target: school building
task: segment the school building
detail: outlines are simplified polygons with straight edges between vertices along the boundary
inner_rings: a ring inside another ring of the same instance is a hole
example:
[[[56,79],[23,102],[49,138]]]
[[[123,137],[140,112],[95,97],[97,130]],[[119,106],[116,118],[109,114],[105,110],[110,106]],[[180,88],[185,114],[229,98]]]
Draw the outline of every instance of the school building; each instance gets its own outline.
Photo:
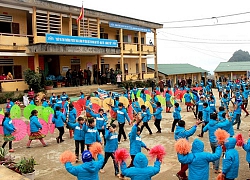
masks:
[[[178,80],[187,79],[191,79],[193,85],[196,81],[197,82],[199,83],[202,79],[204,83],[205,82],[207,78],[207,75],[208,71],[203,69],[199,67],[194,66],[190,64],[158,64],[159,78],[160,79],[170,79],[172,83],[173,84],[177,84]],[[148,72],[155,72],[154,65],[155,64],[148,64]]]
[[[70,69],[74,70],[85,69],[89,67],[92,72],[96,69],[100,69],[103,73],[107,68],[120,69],[124,79],[130,79],[136,75],[139,79],[151,77],[155,75],[147,72],[147,59],[149,56],[154,57],[157,65],[157,37],[156,30],[164,26],[161,24],[147,21],[89,9],[84,8],[84,19],[77,23],[77,19],[81,11],[81,7],[74,6],[42,0],[0,0],[0,73],[6,73],[11,72],[15,79],[23,79],[23,71],[28,68],[37,71],[39,69],[44,72],[45,77],[48,75],[60,76],[59,75],[65,76],[67,70]],[[146,33],[154,33],[154,38],[151,43],[147,42],[146,37]]]
[[[250,62],[221,62],[214,71],[215,82],[216,81],[225,82],[228,80],[234,80],[244,78],[242,79],[249,78],[250,74]]]

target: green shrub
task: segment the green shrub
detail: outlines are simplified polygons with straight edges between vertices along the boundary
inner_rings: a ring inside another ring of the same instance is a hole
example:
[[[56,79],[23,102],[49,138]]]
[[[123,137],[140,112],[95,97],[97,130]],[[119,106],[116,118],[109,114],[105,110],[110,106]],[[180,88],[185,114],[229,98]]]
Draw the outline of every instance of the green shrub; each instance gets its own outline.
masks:
[[[18,93],[20,94],[13,92],[9,92],[7,93],[1,93],[0,96],[0,104],[2,104],[6,103],[6,99],[11,98],[13,102],[18,101],[23,101],[23,95],[25,94],[21,93]]]
[[[25,81],[29,86],[29,88],[32,88],[35,92],[39,92],[42,88],[41,87],[41,79],[42,75],[36,72],[29,69],[28,69],[23,72],[24,74]]]
[[[153,80],[147,79],[149,80],[141,81],[134,81],[128,80],[130,81],[124,81],[121,83],[121,87],[123,87],[127,89],[129,86],[131,89],[134,88],[136,86],[138,88],[150,87],[151,85],[151,81]]]

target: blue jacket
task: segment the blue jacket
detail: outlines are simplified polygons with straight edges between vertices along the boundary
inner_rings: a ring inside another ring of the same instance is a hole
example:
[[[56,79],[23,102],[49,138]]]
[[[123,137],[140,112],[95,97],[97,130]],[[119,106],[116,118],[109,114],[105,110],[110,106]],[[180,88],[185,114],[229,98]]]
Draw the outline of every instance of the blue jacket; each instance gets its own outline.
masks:
[[[155,161],[154,166],[148,166],[148,160],[146,156],[142,153],[139,153],[135,156],[133,164],[135,166],[128,169],[125,162],[122,162],[121,167],[122,174],[127,177],[131,178],[131,180],[150,180],[152,179],[150,178],[159,173],[161,163],[157,160]]]
[[[15,128],[13,124],[11,119],[6,117],[4,122],[3,123],[3,127],[4,135],[10,135],[14,132]]]
[[[143,147],[145,148],[146,146],[142,141],[140,136],[138,135],[137,134],[137,127],[139,126],[135,125],[132,128],[131,132],[129,133],[130,145],[130,155],[135,155],[140,152],[141,152],[141,148]]]
[[[98,173],[100,169],[101,169],[104,162],[104,158],[103,155],[100,154],[96,157],[98,157],[98,161],[94,161],[94,160],[90,162],[86,162],[82,164],[77,166],[73,166],[70,162],[67,162],[65,165],[66,170],[71,174],[77,177],[78,180],[99,180],[99,176]]]
[[[146,94],[142,93],[141,92],[140,97],[144,100],[142,101],[146,102]]]
[[[66,117],[65,116],[62,112],[58,111],[54,112],[56,113],[57,118],[55,118],[55,113],[52,119],[52,123],[54,123],[56,128],[59,127],[63,127],[65,122],[66,122]]]
[[[115,133],[111,133],[110,131],[106,129],[105,136],[106,143],[105,148],[105,152],[109,152],[111,153],[115,152],[118,148],[118,135],[115,131]]]
[[[57,100],[57,97],[55,96],[51,96],[50,99],[50,103],[51,105],[53,100]]]
[[[133,108],[136,112],[137,113],[141,111],[140,105],[138,101],[136,101],[132,103],[132,106]]]
[[[152,116],[148,108],[147,107],[146,111],[142,111],[141,117],[142,115],[142,121],[144,122],[148,122],[151,118]]]
[[[210,118],[210,107],[209,106],[205,108],[203,108],[203,114],[202,119],[203,121],[208,123]]]
[[[217,143],[217,140],[215,134],[214,134],[217,129],[219,128],[226,127],[228,125],[229,121],[226,121],[222,122],[211,119],[210,119],[209,123],[203,128],[204,133],[205,132],[209,131],[209,139],[211,143]]]
[[[246,160],[249,164],[250,162],[250,137],[247,142],[248,143],[243,145],[243,149],[245,150],[247,154],[246,155]]]
[[[248,99],[249,94],[250,90],[244,90],[242,94],[244,98],[244,99]]]
[[[222,114],[226,112],[224,111],[219,111],[218,113],[218,117],[219,121],[223,120]]]
[[[216,112],[215,100],[214,102],[210,101],[208,101],[208,102],[210,109],[210,113],[212,113]]]
[[[85,95],[83,94],[81,94],[79,99],[84,99]]]
[[[186,93],[185,92],[184,97],[186,103],[190,103],[192,99],[191,95],[189,94],[191,93]]]
[[[96,114],[91,111],[90,113],[92,117],[94,117],[96,120],[96,128],[99,130],[105,129],[106,128],[107,122],[108,121],[107,117],[103,115],[102,117],[100,114]]]
[[[162,114],[161,114],[163,110],[162,107],[157,107],[156,110],[156,112],[152,114],[156,117],[154,118],[160,120],[162,119]]]
[[[94,143],[95,142],[101,142],[101,139],[98,131],[96,127],[93,128],[86,125],[84,126],[82,127],[84,127],[83,130],[85,133],[85,144],[90,145]]]
[[[56,99],[56,106],[57,106],[61,107],[59,108],[62,109],[62,100],[60,99]]]
[[[238,177],[239,163],[239,154],[237,150],[235,148],[236,143],[236,139],[234,138],[228,138],[228,139],[225,143],[226,151],[223,159],[222,166],[222,172],[225,176],[226,178],[230,179],[234,179]]]
[[[73,108],[73,109],[69,111],[69,115],[68,119],[70,123],[75,123],[76,122],[77,112],[75,108]],[[67,115],[67,112],[66,113]]]
[[[89,108],[86,108],[86,111],[87,113],[90,113],[92,108],[92,104],[90,100],[88,100],[86,101],[86,106],[89,107]],[[90,109],[89,109],[90,108]]]
[[[85,132],[83,130],[84,126],[86,126],[85,124],[81,125],[77,122],[78,123],[72,123],[68,122],[69,127],[73,129],[74,129],[74,140],[78,140],[79,141],[85,140]]]
[[[221,102],[221,106],[225,108],[226,109],[228,109],[228,103],[230,100],[231,99],[227,98],[226,99],[223,97],[222,96]]]
[[[188,179],[193,180],[209,180],[209,163],[215,161],[219,159],[222,153],[222,148],[219,146],[217,147],[215,152],[214,154],[206,152],[204,152],[204,144],[201,140],[197,139],[195,139],[192,145],[192,152],[186,155],[184,155],[178,154],[178,161],[184,164],[188,164],[189,173],[188,174]]]
[[[46,102],[48,101],[43,101],[42,105],[44,108],[49,107],[48,103]]]
[[[196,125],[191,128],[192,129],[187,130],[183,127],[177,126],[175,132],[174,131],[174,136],[175,140],[177,140],[181,138],[186,138],[188,140],[189,137],[193,135],[196,131],[197,126]]]
[[[241,109],[242,101],[241,101],[237,103],[236,102],[237,108],[234,112],[236,114],[241,114]]]
[[[120,109],[118,108],[112,108],[117,114],[117,119],[118,123],[125,123],[125,119],[127,119],[127,120],[130,124],[130,119],[125,108]]]
[[[170,101],[171,95],[168,93],[166,93],[165,96],[166,101]]]
[[[11,108],[15,105],[14,104],[11,100],[10,102],[6,104],[6,112],[10,112]]]
[[[233,123],[234,121],[233,120],[223,119],[219,121],[222,123],[226,123],[226,126],[220,128],[226,131],[230,134],[230,137],[233,137],[234,135]]]
[[[34,133],[39,131],[39,129],[42,129],[42,126],[40,122],[39,121],[37,116],[32,116],[30,119],[30,129],[31,133]]]
[[[199,113],[201,111],[203,111],[203,104],[205,101],[198,100],[200,101],[197,102],[198,108]]]
[[[181,120],[181,116],[180,111],[181,113],[181,108],[179,107],[177,108],[175,108],[173,112],[173,117],[175,120],[179,119],[177,120]]]
[[[68,96],[66,93],[65,95],[61,95],[61,100],[63,101],[67,101],[65,100],[69,97]]]

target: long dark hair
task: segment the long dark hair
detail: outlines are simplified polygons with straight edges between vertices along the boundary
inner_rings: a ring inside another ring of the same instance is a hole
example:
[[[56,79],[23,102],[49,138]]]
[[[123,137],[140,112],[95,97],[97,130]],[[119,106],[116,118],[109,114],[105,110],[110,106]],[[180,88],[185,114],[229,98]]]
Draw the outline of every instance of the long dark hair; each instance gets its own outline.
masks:
[[[9,112],[5,112],[5,113],[2,123],[2,127],[4,123],[4,121],[7,119],[5,118],[9,118],[10,114]]]
[[[32,109],[30,118],[34,116],[34,115],[38,113],[38,111],[37,110],[33,110]]]
[[[56,106],[56,110],[54,112],[54,118],[58,119],[57,118],[57,116],[56,111],[60,111],[60,107],[58,106]]]

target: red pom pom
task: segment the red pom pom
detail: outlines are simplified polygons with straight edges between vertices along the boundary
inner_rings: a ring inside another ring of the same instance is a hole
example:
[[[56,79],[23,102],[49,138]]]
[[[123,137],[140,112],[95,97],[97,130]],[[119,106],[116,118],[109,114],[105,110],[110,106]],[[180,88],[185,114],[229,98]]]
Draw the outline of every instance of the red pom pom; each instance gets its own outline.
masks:
[[[100,143],[96,142],[94,143],[90,146],[89,150],[91,153],[94,159],[96,159],[98,154],[102,154],[103,151],[102,146]]]
[[[67,151],[63,152],[60,156],[60,162],[64,164],[68,162],[75,162],[76,161],[76,157],[74,153],[70,151]]]
[[[121,149],[117,149],[114,154],[116,162],[121,163],[127,159],[128,159],[128,158],[130,155],[128,151],[126,150],[128,149],[123,148]]]
[[[156,145],[158,146],[153,147],[150,151],[149,153],[150,157],[154,159],[157,158],[161,163],[163,159],[166,154],[165,148],[161,145]]]
[[[215,135],[217,139],[219,144],[223,143],[227,140],[226,139],[230,137],[229,132],[228,134],[225,130],[219,129],[218,128],[215,132]]]
[[[175,144],[175,149],[177,153],[185,155],[189,153],[191,150],[191,145],[185,138],[181,138],[180,140],[179,138]]]
[[[221,173],[217,176],[216,180],[225,180],[224,175]]]
[[[240,147],[242,147],[244,143],[244,141],[243,137],[241,133],[240,133],[235,136],[235,137],[237,141],[236,145]]]

